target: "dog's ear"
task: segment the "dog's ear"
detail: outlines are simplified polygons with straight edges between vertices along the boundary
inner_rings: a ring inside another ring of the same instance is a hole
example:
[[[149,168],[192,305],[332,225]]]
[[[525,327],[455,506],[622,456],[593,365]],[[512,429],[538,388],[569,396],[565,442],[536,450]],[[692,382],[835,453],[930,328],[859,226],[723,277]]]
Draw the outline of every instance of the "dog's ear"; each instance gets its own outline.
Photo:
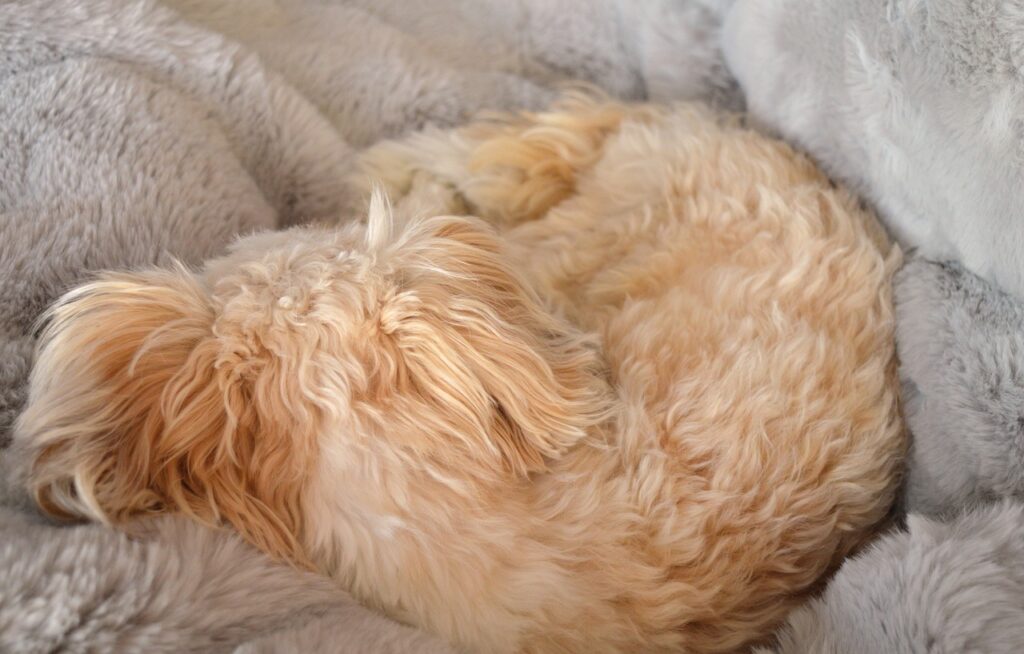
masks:
[[[392,297],[382,306],[380,318],[381,336],[395,363],[386,383],[398,402],[412,403],[397,412],[408,423],[401,432],[425,435],[427,448],[441,444],[446,461],[461,466],[464,460],[490,465],[490,473],[502,471],[522,475],[546,469],[546,460],[558,457],[606,415],[607,389],[594,348],[585,337],[546,310],[502,255],[500,241],[488,226],[473,218],[437,217],[414,224],[398,237],[394,255],[403,279]]]
[[[115,524],[138,515],[168,511],[182,512],[209,523],[229,522],[260,549],[302,565],[306,563],[297,544],[302,527],[299,495],[313,456],[314,429],[312,417],[295,411],[303,403],[289,396],[282,361],[257,342],[228,341],[215,334],[215,309],[208,292],[190,272],[182,269],[131,274],[109,274],[68,294],[51,312],[31,379],[29,403],[16,428],[17,443],[33,461],[28,483],[42,508],[55,515],[92,518]]]

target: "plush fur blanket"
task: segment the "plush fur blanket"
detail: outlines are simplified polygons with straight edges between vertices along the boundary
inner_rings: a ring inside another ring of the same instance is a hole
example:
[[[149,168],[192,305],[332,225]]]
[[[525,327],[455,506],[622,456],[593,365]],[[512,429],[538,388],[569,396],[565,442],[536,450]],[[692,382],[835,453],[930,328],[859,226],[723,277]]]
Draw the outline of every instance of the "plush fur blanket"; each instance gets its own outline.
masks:
[[[444,651],[438,642],[377,617],[311,579],[273,566],[225,534],[177,525],[156,528],[133,542],[98,527],[61,528],[25,521],[29,504],[18,492],[13,463],[1,449],[21,404],[34,344],[34,324],[49,301],[96,270],[154,265],[176,259],[194,265],[217,254],[240,233],[306,222],[346,219],[350,201],[343,184],[357,148],[428,124],[453,125],[484,109],[535,107],[548,101],[561,80],[587,80],[624,99],[704,99],[723,106],[738,106],[736,91],[717,51],[719,0],[437,0],[427,3],[384,0],[23,0],[0,4],[0,320],[0,503],[21,508],[0,510],[0,650],[16,652],[69,651],[189,651],[227,649],[258,636],[244,651],[422,651]],[[303,615],[328,612],[301,629]]]
[[[1024,651],[1024,505],[1008,502],[969,512],[948,523],[911,515],[907,531],[895,532],[844,564],[824,594],[793,614],[780,633],[777,654],[907,653],[911,652],[1013,654]],[[772,650],[762,649],[755,654],[766,654]]]
[[[144,540],[135,541],[98,525],[58,529],[35,523],[21,513],[0,507],[0,651],[14,653],[43,652],[230,652],[239,642],[259,638],[242,651],[317,651],[317,646],[334,642],[333,652],[423,652],[432,654],[450,651],[444,645],[423,633],[396,624],[354,603],[330,582],[271,561],[233,535],[206,529],[186,519],[164,519],[147,526]],[[329,621],[335,632],[329,641],[318,629],[319,623]],[[308,633],[322,638],[300,641],[295,635]]]
[[[904,386],[904,413],[915,436],[912,457],[907,470],[905,504],[913,511],[935,516],[957,514],[961,509],[1001,497],[1024,498],[1024,442],[1020,439],[1024,421],[1024,303],[952,263],[939,264],[920,259],[909,263],[899,272],[897,289],[898,343]]]
[[[1024,4],[997,0],[919,2],[911,0],[738,0],[731,11],[724,38],[727,60],[746,92],[750,110],[759,120],[814,154],[829,172],[863,192],[876,205],[896,237],[931,260],[958,260],[968,270],[1024,298],[1024,222],[1020,218],[1024,189],[1020,182],[1024,159]]]

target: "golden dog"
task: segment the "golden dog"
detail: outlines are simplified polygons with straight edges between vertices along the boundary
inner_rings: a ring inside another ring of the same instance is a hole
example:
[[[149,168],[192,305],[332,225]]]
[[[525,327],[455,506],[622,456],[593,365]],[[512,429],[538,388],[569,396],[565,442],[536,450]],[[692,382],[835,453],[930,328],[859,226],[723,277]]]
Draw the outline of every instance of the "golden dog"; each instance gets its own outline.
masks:
[[[51,311],[16,440],[32,461],[28,483],[45,510],[118,524],[138,515],[173,511],[232,526],[264,551],[328,573],[369,604],[477,652],[731,651],[768,636],[779,620],[882,521],[892,500],[904,444],[897,404],[890,280],[899,258],[872,217],[789,147],[694,107],[627,106],[576,98],[547,113],[490,119],[453,132],[433,131],[375,148],[363,158],[366,176],[382,181],[395,207],[376,197],[363,223],[250,236],[198,274],[182,269],[108,274],[70,293]]]

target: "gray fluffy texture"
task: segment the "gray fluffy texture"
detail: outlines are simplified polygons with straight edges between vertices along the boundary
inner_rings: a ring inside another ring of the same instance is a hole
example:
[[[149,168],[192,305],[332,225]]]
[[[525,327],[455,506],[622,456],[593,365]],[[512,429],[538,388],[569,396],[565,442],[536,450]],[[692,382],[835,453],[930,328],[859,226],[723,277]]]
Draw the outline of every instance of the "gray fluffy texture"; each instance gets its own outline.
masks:
[[[918,260],[909,262],[898,274],[896,287],[898,352],[904,389],[904,412],[914,437],[906,480],[905,504],[912,511],[939,516],[994,498],[1015,497],[1024,500],[1024,303],[971,274],[956,264],[939,264]]]
[[[162,518],[147,526],[138,541],[98,526],[56,529],[34,522],[22,514],[0,507],[0,528],[5,533],[0,548],[0,650],[9,654],[113,652],[133,653],[228,652],[240,644],[294,624],[328,615],[343,638],[333,641],[330,651],[346,653],[446,652],[442,645],[417,631],[397,625],[353,603],[328,580],[274,563],[230,533],[209,529],[182,518]],[[309,648],[280,650],[273,651],[317,651]]]
[[[1024,299],[1024,183],[1024,3],[1001,0],[737,0],[726,20],[723,37],[726,60],[746,93],[748,107],[759,122],[807,149],[833,176],[852,185],[874,203],[897,238],[927,259],[960,261],[971,272]]]
[[[422,634],[367,612],[342,595],[328,596],[305,576],[276,566],[221,534],[187,526],[159,531],[144,545],[97,527],[63,529],[30,520],[31,504],[13,481],[23,472],[3,448],[24,396],[37,322],[48,303],[98,270],[163,265],[176,258],[191,266],[217,255],[239,234],[307,222],[349,220],[358,202],[343,184],[359,147],[427,125],[455,125],[484,109],[536,108],[548,103],[564,80],[584,80],[624,99],[704,99],[720,106],[739,107],[739,96],[717,48],[721,13],[731,0],[330,0],[24,0],[0,3],[0,506],[0,526],[0,651],[217,651],[259,636],[245,651],[442,652],[445,647]],[[316,607],[326,614],[301,626],[298,618]]]
[[[908,531],[891,534],[843,565],[822,596],[794,612],[779,634],[777,650],[761,649],[756,654],[874,654],[878,653],[981,654],[1014,654],[1024,651],[1024,505],[1005,502],[970,512],[946,524],[915,515],[909,516]]]
[[[424,632],[394,624],[388,625],[383,618],[356,604],[349,604],[333,609],[324,615],[265,637],[260,638],[238,648],[234,654],[254,654],[309,653],[320,652],[335,654],[456,654],[451,647],[437,638]]]

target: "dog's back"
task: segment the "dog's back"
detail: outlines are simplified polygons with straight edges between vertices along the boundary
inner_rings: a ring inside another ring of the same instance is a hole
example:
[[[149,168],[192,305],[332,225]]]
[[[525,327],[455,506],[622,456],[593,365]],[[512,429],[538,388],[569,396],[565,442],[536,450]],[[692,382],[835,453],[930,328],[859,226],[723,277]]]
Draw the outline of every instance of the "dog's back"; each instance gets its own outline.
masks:
[[[665,576],[621,589],[619,607],[649,647],[685,645],[689,651],[729,651],[768,635],[774,625],[882,521],[892,501],[904,442],[898,413],[890,284],[899,256],[875,221],[847,192],[836,188],[808,160],[784,145],[694,107],[629,107],[572,100],[556,112],[483,122],[453,134],[432,133],[369,151],[363,167],[402,203],[445,196],[437,187],[451,189],[449,204],[434,211],[469,211],[497,224],[507,243],[507,253],[551,306],[585,330],[597,332],[619,403],[607,464],[595,466],[593,452],[579,447],[555,463],[554,474],[591,476],[574,490],[559,489],[547,504],[594,501],[626,508],[631,526],[621,542],[637,562],[660,569]],[[595,562],[592,573],[614,577],[633,565],[620,559]],[[577,628],[604,631],[595,624]]]

